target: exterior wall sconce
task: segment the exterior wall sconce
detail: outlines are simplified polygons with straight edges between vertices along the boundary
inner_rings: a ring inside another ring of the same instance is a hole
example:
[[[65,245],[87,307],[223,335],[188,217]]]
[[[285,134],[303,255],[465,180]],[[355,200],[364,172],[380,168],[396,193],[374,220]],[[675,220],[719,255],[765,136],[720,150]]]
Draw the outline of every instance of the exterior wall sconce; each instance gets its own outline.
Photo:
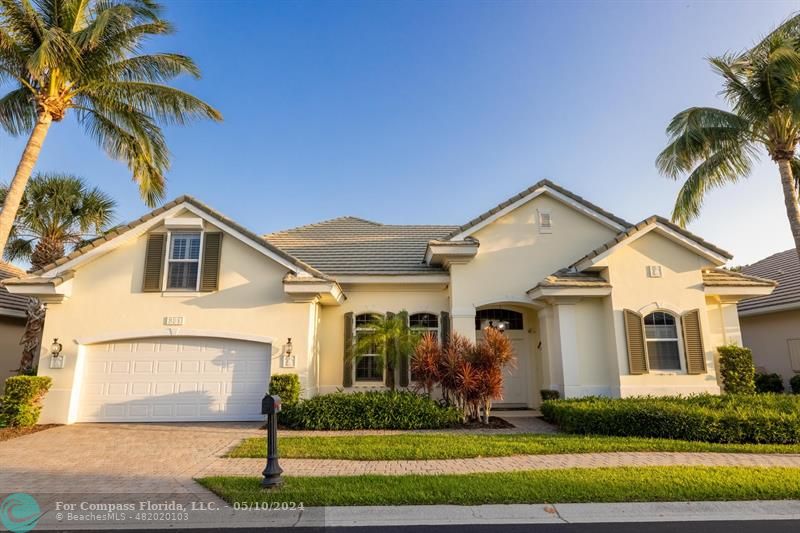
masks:
[[[281,360],[281,366],[284,368],[296,368],[296,358],[293,354],[293,347],[291,338],[289,337],[287,342],[284,346],[284,351]]]
[[[50,347],[50,363],[49,367],[52,369],[63,369],[65,361],[65,356],[61,354],[63,348],[62,344],[58,342],[58,338],[54,338],[52,343]]]

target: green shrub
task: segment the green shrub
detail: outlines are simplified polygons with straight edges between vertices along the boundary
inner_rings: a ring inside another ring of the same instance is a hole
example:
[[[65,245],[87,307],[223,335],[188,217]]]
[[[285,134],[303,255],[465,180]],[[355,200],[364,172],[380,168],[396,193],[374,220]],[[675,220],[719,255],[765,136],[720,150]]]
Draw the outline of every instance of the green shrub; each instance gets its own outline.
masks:
[[[435,401],[425,396],[410,391],[369,391],[351,393],[339,392],[323,395],[300,401],[296,406],[285,410],[279,415],[279,421],[289,427],[297,429],[330,430],[378,429],[434,429],[450,427],[460,422],[460,413],[455,409],[441,406]]]
[[[783,378],[778,373],[756,373],[755,378],[755,385],[757,393],[780,393],[784,392]]]
[[[287,374],[277,374],[271,376],[269,386],[269,395],[278,395],[281,399],[282,408],[290,408],[294,406],[299,402],[300,394],[300,384],[299,375],[292,373]]]
[[[800,374],[798,374],[793,376],[790,380],[790,385],[792,393],[796,394],[800,394]]]
[[[542,401],[555,400],[560,398],[560,394],[558,390],[542,389],[540,393]]]
[[[754,443],[793,444],[800,443],[800,396],[770,394],[758,395],[741,395],[703,395],[665,398],[645,397],[617,399],[595,397],[570,400],[547,401],[542,404],[541,411],[545,419],[557,425],[561,430],[570,433],[661,438],[724,443]]]
[[[730,394],[750,394],[755,393],[755,371],[753,362],[751,349],[733,345],[718,347],[720,368],[720,375],[722,379],[724,392]]]
[[[52,381],[50,377],[21,375],[8,378],[5,382],[4,394],[0,400],[0,416],[6,425],[14,427],[29,427],[37,424],[41,410],[41,402],[51,385]]]

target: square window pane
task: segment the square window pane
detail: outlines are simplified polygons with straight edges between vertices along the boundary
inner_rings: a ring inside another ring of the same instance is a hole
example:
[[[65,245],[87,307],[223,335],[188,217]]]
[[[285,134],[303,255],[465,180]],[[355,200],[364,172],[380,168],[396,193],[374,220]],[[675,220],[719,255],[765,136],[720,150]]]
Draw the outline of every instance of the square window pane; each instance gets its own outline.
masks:
[[[179,263],[170,262],[168,272],[168,280],[167,287],[170,289],[196,289],[198,270],[198,262],[177,262]]]
[[[648,341],[647,346],[650,369],[655,370],[681,370],[678,341]]]
[[[381,381],[383,378],[383,371],[380,357],[376,356],[359,356],[356,361],[355,376],[356,381]]]
[[[176,260],[199,259],[200,245],[200,234],[172,234],[172,241],[170,258]]]

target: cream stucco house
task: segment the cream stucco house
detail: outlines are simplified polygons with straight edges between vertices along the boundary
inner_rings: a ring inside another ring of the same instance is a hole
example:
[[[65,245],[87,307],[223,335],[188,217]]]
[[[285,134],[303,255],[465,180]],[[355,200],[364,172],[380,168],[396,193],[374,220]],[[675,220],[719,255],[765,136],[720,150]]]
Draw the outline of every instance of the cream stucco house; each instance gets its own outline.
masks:
[[[181,197],[27,277],[5,282],[10,292],[43,298],[49,304],[39,373],[52,376],[54,385],[46,400],[42,422],[220,420],[260,419],[260,401],[271,373],[297,372],[307,395],[384,386],[385,370],[369,353],[346,357],[369,315],[407,310],[411,327],[436,332],[445,343],[453,332],[475,339],[488,323],[503,324],[515,347],[518,364],[506,377],[503,404],[537,407],[542,389],[557,389],[563,396],[718,393],[715,346],[741,340],[736,304],[740,299],[767,294],[774,288],[770,282],[719,269],[731,255],[657,216],[633,225],[549,181],[542,181],[462,226],[386,225],[347,216],[260,237],[190,197]],[[54,360],[47,349],[56,337],[63,346],[62,356]],[[402,387],[410,383],[406,364],[395,378]]]

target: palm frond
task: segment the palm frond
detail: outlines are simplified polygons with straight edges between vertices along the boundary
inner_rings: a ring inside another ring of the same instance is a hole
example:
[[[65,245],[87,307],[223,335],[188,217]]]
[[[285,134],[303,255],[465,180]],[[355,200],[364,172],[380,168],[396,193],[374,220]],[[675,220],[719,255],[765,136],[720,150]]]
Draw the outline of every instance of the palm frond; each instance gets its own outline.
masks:
[[[196,78],[200,77],[199,69],[192,59],[187,56],[176,54],[153,54],[133,57],[109,65],[107,76],[112,79],[124,81],[166,82],[184,73]]]
[[[668,146],[660,153],[656,160],[656,165],[663,174],[674,179],[691,170],[701,161],[717,151],[729,149],[751,141],[751,134],[748,122],[735,114],[714,108],[705,108],[695,107],[683,111],[675,116],[668,126],[666,131],[670,139]]]
[[[672,221],[683,227],[699,215],[707,191],[731,183],[735,183],[740,179],[749,175],[752,169],[754,151],[752,147],[739,147],[722,150],[710,155],[691,172],[685,181],[678,194],[672,214]]]
[[[9,92],[0,99],[0,126],[10,134],[14,136],[29,132],[35,125],[37,118],[35,104],[33,100],[33,96],[27,88],[19,88]]]

